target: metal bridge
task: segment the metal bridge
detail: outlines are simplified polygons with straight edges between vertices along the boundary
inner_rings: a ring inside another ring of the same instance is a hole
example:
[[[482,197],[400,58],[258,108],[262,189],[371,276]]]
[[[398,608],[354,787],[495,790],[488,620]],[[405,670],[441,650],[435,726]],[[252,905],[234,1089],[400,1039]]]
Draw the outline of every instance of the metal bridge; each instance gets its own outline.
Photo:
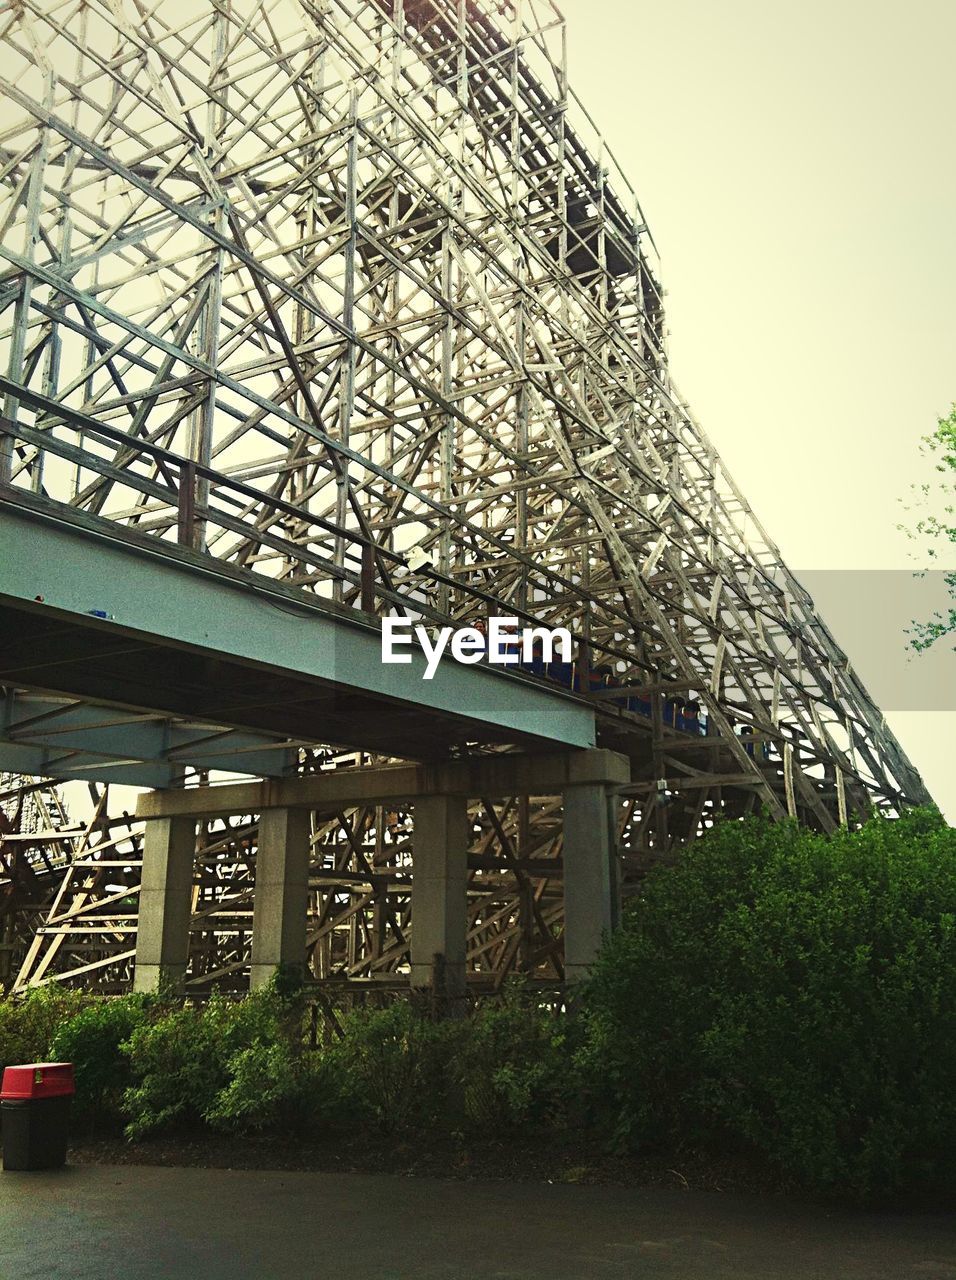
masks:
[[[581,971],[614,915],[616,891],[724,814],[763,810],[829,830],[865,812],[927,801],[922,782],[670,379],[655,247],[632,189],[568,84],[563,19],[551,3],[492,0],[233,0],[204,4],[23,0],[0,17],[5,106],[0,142],[0,392],[0,618],[3,622],[1,768],[11,774],[89,783],[93,814],[72,822],[46,783],[7,780],[1,892],[5,980],[94,982],[111,991],[131,982],[139,911],[140,984],[166,967],[195,989],[241,986],[304,954],[314,981],[397,985],[445,980],[494,987],[516,969],[549,982]],[[443,662],[435,679],[378,661],[380,618],[400,613],[428,626],[472,624],[497,614],[574,633],[575,662],[504,670]],[[162,789],[134,818],[111,804],[110,782]],[[208,782],[223,773],[276,779],[231,792],[229,812]]]

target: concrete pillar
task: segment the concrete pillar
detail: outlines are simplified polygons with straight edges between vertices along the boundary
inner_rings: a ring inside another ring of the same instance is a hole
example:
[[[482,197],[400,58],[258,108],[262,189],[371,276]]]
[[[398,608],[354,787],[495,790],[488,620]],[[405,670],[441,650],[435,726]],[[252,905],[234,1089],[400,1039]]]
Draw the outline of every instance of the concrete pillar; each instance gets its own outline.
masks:
[[[467,858],[468,844],[467,799],[463,796],[432,795],[419,798],[414,802],[412,885],[411,987],[433,986],[435,980],[437,955],[441,958],[437,965],[443,972],[443,993],[453,998],[464,997],[467,905]]]
[[[617,927],[620,916],[620,894],[615,803],[613,790],[600,783],[572,785],[564,791],[564,832],[563,837],[565,978],[571,984],[585,977],[600,948],[603,934]]]
[[[144,992],[157,991],[163,983],[178,985],[182,981],[187,966],[194,862],[196,846],[196,818],[189,816],[174,816],[147,820],[145,828],[134,981],[134,990]]]
[[[267,810],[260,815],[255,885],[250,986],[254,989],[267,985],[279,966],[304,969],[308,900],[308,871],[310,855],[310,814],[308,809],[286,808]]]

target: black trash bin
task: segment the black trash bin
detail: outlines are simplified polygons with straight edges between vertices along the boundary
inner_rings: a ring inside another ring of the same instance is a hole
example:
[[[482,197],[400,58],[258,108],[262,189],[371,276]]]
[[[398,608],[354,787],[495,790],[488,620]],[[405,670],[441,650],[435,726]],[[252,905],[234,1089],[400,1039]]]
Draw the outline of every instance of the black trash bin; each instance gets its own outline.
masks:
[[[5,1171],[38,1170],[59,1167],[65,1163],[71,1103],[74,1092],[74,1072],[72,1063],[36,1063],[6,1067],[0,1087],[0,1126],[2,1130],[3,1167]]]

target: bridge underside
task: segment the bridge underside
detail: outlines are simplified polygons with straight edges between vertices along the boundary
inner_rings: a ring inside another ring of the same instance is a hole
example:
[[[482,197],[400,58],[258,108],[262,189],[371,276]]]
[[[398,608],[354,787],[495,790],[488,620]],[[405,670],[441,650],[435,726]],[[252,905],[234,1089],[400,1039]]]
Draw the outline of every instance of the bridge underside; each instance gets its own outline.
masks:
[[[213,726],[262,731],[272,740],[350,747],[402,758],[439,758],[464,745],[512,745],[538,749],[592,746],[595,741],[595,710],[581,701],[500,669],[443,662],[432,680],[423,680],[424,659],[419,651],[410,664],[382,666],[380,632],[374,620],[268,581],[252,582],[207,559],[115,528],[107,531],[52,513],[0,504],[0,531],[5,553],[0,573],[0,626],[6,639],[0,654],[0,684],[178,717]],[[0,733],[0,769],[15,771],[24,765],[12,749],[17,729],[9,724]],[[85,776],[51,753],[39,773],[64,777]],[[127,773],[112,773],[105,758],[99,776],[105,781],[138,781]],[[240,772],[275,772],[249,767]]]

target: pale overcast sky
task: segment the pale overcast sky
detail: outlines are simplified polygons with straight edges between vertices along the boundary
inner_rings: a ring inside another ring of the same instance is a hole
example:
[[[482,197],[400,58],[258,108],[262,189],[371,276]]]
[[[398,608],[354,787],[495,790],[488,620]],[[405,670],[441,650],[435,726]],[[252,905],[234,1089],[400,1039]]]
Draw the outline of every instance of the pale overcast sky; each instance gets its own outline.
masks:
[[[801,573],[835,633],[883,705],[886,717],[952,823],[956,820],[956,654],[950,646],[933,657],[932,677],[905,665],[906,574],[874,574],[872,593],[820,570],[907,570],[913,547],[897,529],[910,486],[931,474],[917,447],[956,398],[956,136],[952,95],[956,10],[954,0],[803,0],[799,5],[753,0],[640,0],[565,0],[571,84],[590,111],[637,192],[662,256],[673,376],[794,571]],[[939,692],[940,711],[925,711],[926,697],[910,696],[914,674]]]

